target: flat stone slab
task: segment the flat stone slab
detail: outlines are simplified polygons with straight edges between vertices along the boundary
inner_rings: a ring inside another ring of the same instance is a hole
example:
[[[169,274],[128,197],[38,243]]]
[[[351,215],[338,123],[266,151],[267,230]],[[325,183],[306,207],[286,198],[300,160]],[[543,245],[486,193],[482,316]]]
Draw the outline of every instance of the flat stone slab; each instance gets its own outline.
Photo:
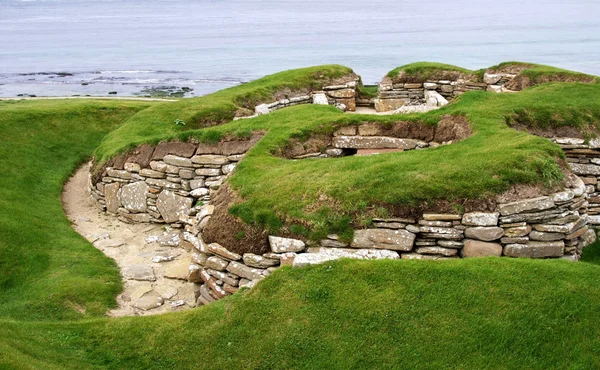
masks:
[[[529,199],[503,204],[498,207],[500,212],[502,216],[517,214],[525,212],[535,212],[547,210],[555,207],[555,202],[550,198],[545,196],[541,197]]]
[[[192,199],[178,195],[170,190],[163,190],[158,197],[156,202],[156,206],[166,223],[170,223],[179,222],[180,216],[187,216],[192,205]]]
[[[510,244],[505,246],[504,251],[504,255],[511,257],[543,258],[554,257],[560,257],[564,255],[564,241],[546,242],[535,242],[531,241],[526,244]]]
[[[122,272],[124,278],[129,280],[146,281],[155,281],[156,279],[153,268],[147,265],[131,265],[123,268]]]
[[[461,252],[463,258],[482,257],[487,257],[494,256],[501,257],[503,249],[501,245],[497,243],[492,243],[475,240],[468,239],[464,241],[464,246]]]
[[[408,251],[412,250],[416,236],[416,235],[406,230],[376,229],[355,230],[354,238],[351,244],[352,248],[367,249],[373,248],[378,249],[385,249],[401,251]]]
[[[322,248],[316,248],[308,253],[298,254],[293,261],[293,267],[302,267],[304,266],[318,264],[343,258],[359,259],[364,260],[389,259],[399,259],[400,255],[396,251],[386,250],[358,249],[326,248],[320,247]]]
[[[332,144],[336,148],[363,149],[400,149],[407,150],[416,148],[419,144],[418,140],[380,136],[338,136],[333,138]]]
[[[190,261],[186,259],[182,259],[165,264],[164,274],[163,274],[165,278],[183,280],[187,281],[190,273]]]
[[[147,203],[146,199],[148,192],[149,186],[143,181],[139,181],[134,183],[125,185],[119,190],[119,196],[121,203],[123,207],[130,211],[134,212],[138,212],[142,213],[147,211]]]
[[[268,240],[271,248],[274,253],[300,252],[305,249],[305,243],[299,240],[274,236],[269,236]]]

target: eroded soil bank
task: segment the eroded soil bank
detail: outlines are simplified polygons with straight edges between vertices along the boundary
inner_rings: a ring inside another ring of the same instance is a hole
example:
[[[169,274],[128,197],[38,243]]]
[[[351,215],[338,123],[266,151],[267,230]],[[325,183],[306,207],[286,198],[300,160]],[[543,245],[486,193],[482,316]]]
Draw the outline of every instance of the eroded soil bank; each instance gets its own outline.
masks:
[[[63,207],[75,230],[106,255],[114,260],[119,267],[123,280],[124,291],[117,296],[118,307],[108,312],[109,316],[150,315],[195,307],[193,284],[187,281],[190,257],[188,251],[179,247],[172,239],[175,233],[170,233],[162,225],[142,224],[127,224],[102,212],[90,197],[87,188],[89,165],[83,165],[65,185],[62,196]]]

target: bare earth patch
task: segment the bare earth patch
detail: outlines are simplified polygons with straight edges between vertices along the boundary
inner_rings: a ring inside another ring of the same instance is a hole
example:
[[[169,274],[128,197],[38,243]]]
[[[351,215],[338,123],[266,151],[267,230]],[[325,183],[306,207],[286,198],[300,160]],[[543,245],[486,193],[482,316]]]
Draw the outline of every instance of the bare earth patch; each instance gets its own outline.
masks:
[[[62,199],[65,212],[75,230],[110,258],[114,259],[122,274],[124,291],[116,297],[119,307],[108,312],[108,316],[152,315],[195,307],[194,284],[187,282],[190,260],[189,252],[180,247],[168,246],[169,240],[180,234],[178,230],[164,230],[162,225],[146,224],[128,224],[104,213],[90,197],[87,188],[89,165],[85,165],[79,169],[66,184],[63,190]]]

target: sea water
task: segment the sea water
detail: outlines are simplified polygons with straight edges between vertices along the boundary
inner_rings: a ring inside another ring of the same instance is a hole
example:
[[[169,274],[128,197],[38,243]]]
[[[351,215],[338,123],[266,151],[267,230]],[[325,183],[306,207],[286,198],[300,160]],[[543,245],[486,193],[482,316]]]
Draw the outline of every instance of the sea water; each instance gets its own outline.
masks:
[[[365,83],[376,83],[388,71],[397,66],[416,61],[438,61],[476,69],[511,60],[530,61],[600,75],[600,1],[596,0],[518,0],[428,0],[375,0],[369,1],[347,0],[12,0],[0,0],[0,96],[33,95],[44,96],[95,95],[147,95],[156,89],[193,96],[202,95],[282,70],[320,64],[337,63],[349,66],[362,76]]]

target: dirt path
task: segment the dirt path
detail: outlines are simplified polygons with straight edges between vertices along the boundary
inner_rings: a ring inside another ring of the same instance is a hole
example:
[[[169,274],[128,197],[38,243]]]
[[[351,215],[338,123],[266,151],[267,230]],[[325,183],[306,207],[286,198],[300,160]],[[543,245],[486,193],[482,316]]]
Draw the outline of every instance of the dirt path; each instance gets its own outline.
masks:
[[[120,308],[109,311],[108,316],[150,315],[195,307],[193,285],[185,280],[189,271],[190,257],[188,251],[178,247],[167,246],[174,243],[168,241],[180,232],[173,230],[163,230],[164,226],[149,224],[127,224],[105,214],[89,196],[87,186],[89,165],[85,165],[67,182],[63,190],[62,199],[66,215],[71,221],[75,230],[108,256],[115,260],[120,269],[123,279],[124,291],[116,297]]]

